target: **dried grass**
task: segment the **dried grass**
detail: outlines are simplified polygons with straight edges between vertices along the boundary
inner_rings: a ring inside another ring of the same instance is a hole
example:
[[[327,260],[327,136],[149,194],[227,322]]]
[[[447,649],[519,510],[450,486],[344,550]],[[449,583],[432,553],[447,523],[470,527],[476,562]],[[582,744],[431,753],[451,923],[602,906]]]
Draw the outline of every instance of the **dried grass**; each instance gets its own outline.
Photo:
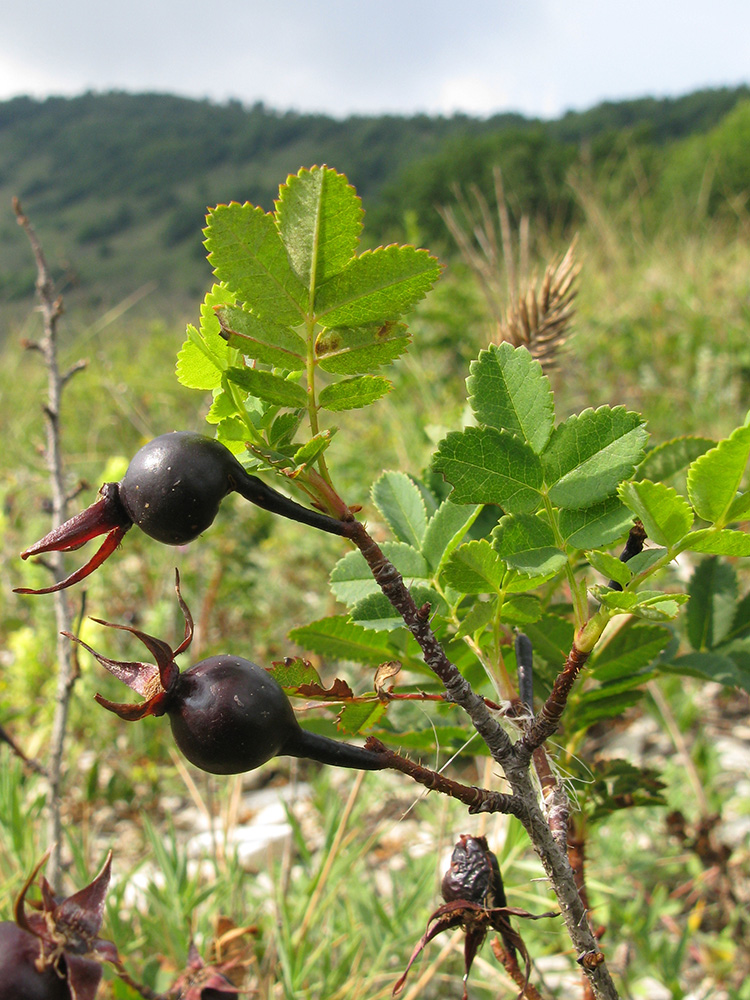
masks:
[[[530,222],[528,216],[521,216],[516,235],[512,225],[500,169],[493,170],[496,206],[494,213],[483,194],[475,184],[469,189],[471,202],[456,188],[456,206],[442,206],[439,211],[458,247],[464,261],[474,275],[483,294],[496,327],[495,339],[527,347],[533,356],[547,369],[554,367],[558,354],[571,332],[580,266],[575,257],[575,238],[562,257],[547,265],[541,281],[530,270]]]

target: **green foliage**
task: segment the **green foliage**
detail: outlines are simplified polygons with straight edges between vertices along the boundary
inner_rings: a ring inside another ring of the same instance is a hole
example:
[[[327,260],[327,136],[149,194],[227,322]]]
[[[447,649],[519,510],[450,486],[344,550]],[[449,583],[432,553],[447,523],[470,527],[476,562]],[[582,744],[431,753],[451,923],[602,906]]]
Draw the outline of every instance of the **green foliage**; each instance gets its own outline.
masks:
[[[249,204],[219,205],[208,213],[206,233],[207,256],[221,285],[215,286],[203,305],[201,331],[190,328],[178,361],[178,377],[185,386],[215,390],[212,417],[219,439],[241,454],[237,440],[248,439],[248,461],[261,468],[283,468],[312,490],[305,468],[320,462],[336,428],[320,428],[321,411],[338,412],[369,406],[390,391],[391,383],[376,371],[401,355],[408,342],[398,317],[422,298],[440,274],[440,264],[423,249],[392,246],[356,255],[364,213],[355,191],[343,176],[330,169],[316,167],[293,176],[281,187],[274,215]],[[294,438],[304,412],[309,417],[310,435],[307,441]]]
[[[359,468],[385,468],[384,427],[396,423],[412,466],[377,474],[364,515],[392,537],[380,546],[403,576],[449,656],[479,693],[496,701],[515,697],[513,630],[520,627],[533,642],[536,703],[546,697],[577,636],[596,618],[590,661],[575,686],[553,751],[575,785],[578,803],[591,826],[616,822],[627,808],[660,806],[675,795],[664,776],[622,760],[590,762],[591,774],[576,759],[586,760],[590,736],[627,719],[655,678],[700,678],[750,690],[750,596],[740,571],[718,557],[750,555],[744,524],[750,516],[745,474],[750,445],[746,425],[712,439],[687,435],[646,451],[645,423],[628,405],[590,407],[555,424],[555,413],[571,412],[569,386],[555,389],[526,351],[503,344],[474,352],[467,383],[472,426],[461,428],[458,406],[436,407],[430,435],[437,444],[429,472],[418,473],[422,452],[411,452],[417,422],[398,404],[384,401],[370,452],[367,421],[357,425],[349,445],[323,420],[376,402],[389,383],[379,372],[405,354],[413,338],[422,353],[423,317],[408,330],[399,317],[413,308],[440,271],[433,257],[407,246],[356,253],[363,222],[360,202],[344,176],[324,167],[290,176],[271,216],[250,205],[220,205],[210,214],[207,241],[218,280],[201,305],[199,325],[190,327],[176,365],[180,385],[212,396],[207,422],[248,467],[293,477],[307,495],[323,504],[344,477],[363,490]],[[252,636],[253,659],[288,653],[278,633],[311,613],[316,619],[288,632],[301,651],[323,658],[319,667],[293,656],[272,668],[289,693],[334,709],[336,720],[307,718],[311,729],[380,733],[388,742],[423,754],[483,752],[451,705],[420,702],[441,693],[414,640],[383,596],[358,551],[339,558],[331,573],[331,591],[348,610],[324,617],[325,599],[316,593],[321,567],[341,553],[329,539],[279,543],[262,517],[254,535],[227,510],[226,531],[218,535],[214,554],[192,547],[194,588],[211,591],[201,612],[210,645]],[[238,912],[258,914],[280,963],[275,975],[288,997],[319,986],[320,995],[389,992],[392,940],[404,951],[404,928],[412,922],[416,889],[384,903],[361,857],[344,851],[309,936],[295,936],[301,914],[325,878],[341,794],[332,792],[321,855],[297,832],[301,873],[290,879],[266,926],[267,898],[229,859],[218,859],[213,891],[191,870],[166,827],[152,833],[148,853],[160,857],[168,888],[152,888],[132,946],[161,951],[184,961],[185,923],[193,913],[204,936],[217,900],[231,899]],[[154,731],[127,736],[138,750],[140,788],[121,763],[103,759],[87,774],[87,795],[143,811],[147,787],[164,786],[168,755]],[[141,601],[149,620],[174,627],[159,579],[166,575],[146,546],[134,545],[139,578],[104,594],[92,586],[92,607],[105,601],[108,619]],[[41,804],[3,786],[3,846],[19,857],[34,853],[21,820]],[[420,399],[445,378],[442,355],[434,368],[395,364],[388,373],[404,395]],[[649,535],[648,549],[624,562],[618,555],[636,516]],[[684,595],[669,565],[684,552],[701,556]],[[402,669],[385,695],[370,677],[386,663]],[[649,958],[677,977],[685,955],[682,941],[671,956]],[[407,885],[421,888],[432,874],[409,858]],[[31,690],[44,666],[35,666],[23,680]],[[351,971],[361,954],[373,975]],[[609,903],[630,928],[623,900]],[[614,879],[598,895],[617,894],[622,883]],[[633,932],[636,940],[656,932],[651,926]],[[513,825],[503,833],[512,856]],[[20,638],[22,621],[14,621],[10,637]],[[155,968],[148,982],[163,989]],[[86,715],[87,735],[99,723]],[[336,477],[326,465],[336,454]]]

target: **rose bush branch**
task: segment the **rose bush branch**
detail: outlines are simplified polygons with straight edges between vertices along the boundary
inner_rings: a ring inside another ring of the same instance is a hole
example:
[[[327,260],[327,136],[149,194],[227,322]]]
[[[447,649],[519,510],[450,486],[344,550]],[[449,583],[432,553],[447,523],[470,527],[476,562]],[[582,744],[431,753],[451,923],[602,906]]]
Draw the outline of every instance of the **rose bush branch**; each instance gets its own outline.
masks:
[[[60,369],[58,355],[58,322],[63,312],[63,298],[56,293],[41,243],[27,216],[23,213],[19,200],[14,198],[13,206],[17,221],[27,235],[35,259],[37,271],[36,289],[43,323],[42,337],[29,346],[40,353],[47,373],[47,397],[44,409],[46,428],[46,445],[45,454],[51,492],[53,529],[65,521],[68,501],[65,484],[63,451],[61,440],[61,411],[63,390],[73,375],[86,365],[82,361],[63,373]],[[54,600],[57,631],[56,652],[57,666],[57,689],[47,771],[49,791],[49,825],[48,840],[53,846],[48,867],[49,879],[53,885],[59,886],[62,844],[61,797],[64,769],[64,757],[69,707],[76,676],[74,660],[70,645],[61,634],[72,627],[72,612],[66,594],[56,593]],[[48,564],[55,582],[65,579],[63,553],[55,552],[50,556]]]

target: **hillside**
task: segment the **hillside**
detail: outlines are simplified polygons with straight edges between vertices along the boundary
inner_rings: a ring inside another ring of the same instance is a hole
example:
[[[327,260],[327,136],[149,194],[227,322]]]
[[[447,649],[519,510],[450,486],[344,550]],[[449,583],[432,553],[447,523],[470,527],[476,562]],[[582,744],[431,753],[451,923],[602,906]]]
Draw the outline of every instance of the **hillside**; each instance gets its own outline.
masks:
[[[547,123],[509,114],[482,120],[466,117],[355,117],[339,120],[320,115],[275,112],[259,104],[248,108],[235,101],[221,105],[160,94],[90,93],[76,98],[16,99],[0,104],[0,204],[6,206],[0,214],[0,301],[11,302],[32,294],[34,274],[27,247],[10,211],[10,198],[16,194],[42,236],[54,270],[94,306],[110,305],[150,281],[165,295],[201,295],[208,277],[199,235],[206,206],[222,200],[250,200],[270,208],[280,177],[304,165],[326,162],[347,173],[366,201],[372,226],[396,237],[410,206],[410,190],[402,185],[422,162],[436,164],[443,190],[449,181],[455,150],[475,150],[475,161],[512,148],[525,177],[537,170],[543,187],[553,175],[563,185],[567,168],[584,147],[606,153],[624,132],[653,147],[684,140],[714,128],[750,89],[705,91],[670,100],[647,99],[604,105]],[[421,191],[423,213],[432,213],[436,192]],[[459,171],[462,180],[473,179],[470,162]],[[534,190],[534,198],[545,197],[544,190]]]

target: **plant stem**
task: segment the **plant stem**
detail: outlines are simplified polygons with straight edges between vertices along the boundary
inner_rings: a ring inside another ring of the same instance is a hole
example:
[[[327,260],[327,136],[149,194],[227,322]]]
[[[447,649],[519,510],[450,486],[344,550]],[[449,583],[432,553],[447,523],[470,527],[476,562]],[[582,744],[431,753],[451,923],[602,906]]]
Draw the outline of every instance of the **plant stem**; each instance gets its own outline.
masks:
[[[568,933],[597,1000],[618,1000],[618,994],[592,931],[564,845],[560,843],[542,811],[529,770],[535,742],[552,725],[552,733],[560,718],[556,715],[558,703],[561,715],[570,688],[608,618],[606,614],[596,615],[576,634],[584,650],[574,646],[565,667],[559,676],[558,696],[549,706],[548,716],[532,740],[514,745],[484,702],[449,659],[429,625],[430,605],[418,609],[401,576],[360,522],[353,521],[349,536],[362,554],[379,586],[420,646],[424,660],[442,682],[449,699],[464,709],[495,759],[503,768],[512,790],[513,810],[522,822],[542,863],[559,902]]]
[[[46,423],[46,459],[52,496],[52,527],[56,527],[65,522],[68,499],[65,490],[60,428],[60,414],[63,389],[68,381],[83,365],[79,363],[64,374],[60,372],[57,349],[57,323],[63,311],[62,297],[55,295],[54,287],[41,245],[28,219],[23,213],[18,199],[13,199],[13,207],[19,224],[24,230],[30,243],[37,267],[36,289],[43,320],[43,338],[29,346],[41,353],[47,373],[47,401],[44,407]],[[64,753],[70,699],[77,675],[71,645],[61,633],[71,631],[72,616],[67,596],[63,591],[54,594],[57,635],[56,651],[58,667],[55,707],[50,745],[50,757],[47,769],[48,783],[48,841],[52,846],[46,875],[56,891],[60,890],[62,839],[61,805]],[[55,552],[50,554],[49,563],[56,583],[65,578],[63,553]]]

